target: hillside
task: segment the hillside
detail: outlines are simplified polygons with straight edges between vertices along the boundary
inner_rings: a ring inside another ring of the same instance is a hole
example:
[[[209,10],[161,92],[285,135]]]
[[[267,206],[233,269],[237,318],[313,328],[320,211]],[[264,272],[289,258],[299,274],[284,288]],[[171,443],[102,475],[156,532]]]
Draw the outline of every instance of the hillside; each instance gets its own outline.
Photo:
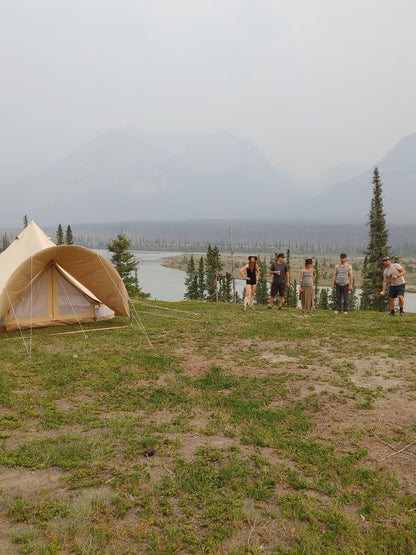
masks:
[[[84,335],[76,327],[35,330],[25,346],[18,332],[0,336],[2,355],[0,374],[0,475],[0,553],[172,553],[413,553],[416,549],[416,493],[414,477],[416,450],[414,337],[416,332],[416,314],[394,319],[379,313],[351,313],[345,317],[323,310],[302,318],[299,310],[242,312],[241,306],[188,302],[173,304],[144,301],[136,305],[142,329],[124,319],[85,326]]]

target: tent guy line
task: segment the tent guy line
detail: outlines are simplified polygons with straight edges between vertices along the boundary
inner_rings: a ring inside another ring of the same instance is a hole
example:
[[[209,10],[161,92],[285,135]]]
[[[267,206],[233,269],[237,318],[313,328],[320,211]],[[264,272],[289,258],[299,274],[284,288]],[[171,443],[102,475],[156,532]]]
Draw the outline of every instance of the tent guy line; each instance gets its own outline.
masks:
[[[153,345],[141,320],[134,306],[130,306],[130,311],[139,327],[141,328],[143,334],[151,347],[153,348]]]
[[[145,306],[162,310],[178,312],[181,312],[186,314],[190,314],[194,316],[200,316],[200,314],[179,309],[176,309],[168,307],[163,307],[159,305],[149,305],[148,303],[130,299],[130,302],[132,302],[136,304],[140,304]]]
[[[189,322],[205,323],[205,321],[204,320],[189,318],[185,318],[178,316],[168,315],[162,314],[157,316],[160,316],[158,317],[167,318],[176,319]],[[149,314],[154,315],[154,313],[150,311],[145,311],[141,310],[140,313],[143,314]]]

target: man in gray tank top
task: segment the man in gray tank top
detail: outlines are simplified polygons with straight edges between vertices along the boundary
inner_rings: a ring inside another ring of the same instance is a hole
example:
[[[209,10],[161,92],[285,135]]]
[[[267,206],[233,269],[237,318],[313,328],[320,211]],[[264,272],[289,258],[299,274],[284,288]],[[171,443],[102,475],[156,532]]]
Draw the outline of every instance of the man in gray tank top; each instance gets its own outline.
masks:
[[[348,294],[353,288],[353,271],[351,265],[347,263],[347,255],[343,252],[340,256],[340,263],[335,266],[332,281],[332,289],[335,289],[336,295],[336,308],[335,313],[339,313],[343,309],[344,313],[348,313]]]

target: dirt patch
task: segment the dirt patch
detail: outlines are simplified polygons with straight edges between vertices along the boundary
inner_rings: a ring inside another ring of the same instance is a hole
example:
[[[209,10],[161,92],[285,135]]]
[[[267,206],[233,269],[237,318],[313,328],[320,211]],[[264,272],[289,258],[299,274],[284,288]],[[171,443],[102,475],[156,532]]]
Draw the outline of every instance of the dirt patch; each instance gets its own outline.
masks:
[[[63,473],[55,469],[33,471],[28,469],[13,469],[0,472],[0,491],[7,490],[8,494],[13,496],[20,495],[30,495],[38,493],[42,491],[47,491],[60,488],[60,483]]]
[[[387,356],[374,353],[364,356],[343,358],[338,356],[334,359],[335,348],[331,345],[317,345],[319,356],[315,364],[303,364],[301,358],[288,354],[298,347],[292,343],[279,344],[278,350],[275,342],[265,342],[257,346],[262,353],[259,358],[263,363],[260,368],[247,366],[243,368],[234,362],[234,357],[249,350],[252,342],[247,339],[228,345],[218,345],[218,355],[215,360],[196,354],[190,346],[175,352],[182,357],[184,373],[195,378],[210,370],[215,362],[229,375],[266,376],[276,372],[285,372],[287,379],[285,383],[291,398],[301,399],[318,394],[324,407],[313,416],[314,427],[313,434],[326,443],[333,444],[340,455],[356,450],[358,446],[367,449],[367,455],[362,463],[372,468],[383,467],[395,474],[409,492],[416,492],[416,419],[414,410],[416,395],[414,390],[416,357],[412,356],[405,359],[394,360]],[[208,425],[209,415],[200,414],[191,421],[196,434],[187,435],[181,450],[182,455],[189,461],[198,446],[204,443],[220,448],[226,448],[235,443],[232,439],[216,436],[201,437],[199,431]],[[270,404],[271,409],[282,406],[288,401],[278,394]],[[367,392],[372,400],[367,408],[359,408],[359,402]],[[280,460],[274,453],[267,453],[269,460]],[[335,364],[324,364],[318,361],[327,358]]]
[[[376,400],[372,409],[358,410],[355,401],[350,401],[343,405],[336,403],[326,403],[324,411],[319,412],[314,418],[314,435],[335,446],[340,455],[349,453],[360,447],[366,448],[367,454],[363,462],[371,468],[384,468],[396,475],[405,489],[412,493],[416,493],[416,443],[414,402],[405,402],[400,393],[395,393],[389,398],[380,398]]]

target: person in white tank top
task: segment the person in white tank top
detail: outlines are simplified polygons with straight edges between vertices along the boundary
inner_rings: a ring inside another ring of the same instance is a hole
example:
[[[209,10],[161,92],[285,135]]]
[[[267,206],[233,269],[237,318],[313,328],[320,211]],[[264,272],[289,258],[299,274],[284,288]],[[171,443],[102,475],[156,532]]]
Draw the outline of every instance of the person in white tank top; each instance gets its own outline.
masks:
[[[349,306],[349,291],[352,291],[353,287],[353,271],[351,265],[347,263],[347,256],[345,253],[341,253],[340,258],[340,263],[335,266],[331,285],[333,290],[335,288],[336,298],[336,308],[335,313],[343,312],[348,314]]]

